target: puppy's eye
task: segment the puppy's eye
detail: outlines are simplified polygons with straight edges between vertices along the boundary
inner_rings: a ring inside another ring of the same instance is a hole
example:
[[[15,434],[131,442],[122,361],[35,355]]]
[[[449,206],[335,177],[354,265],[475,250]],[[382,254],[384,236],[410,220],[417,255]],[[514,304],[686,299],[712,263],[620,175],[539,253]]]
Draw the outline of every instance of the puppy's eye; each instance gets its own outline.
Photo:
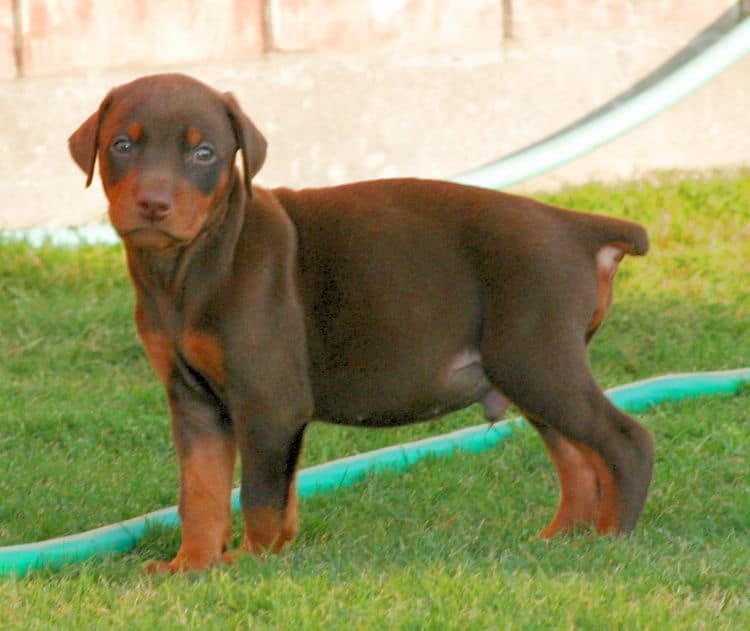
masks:
[[[215,161],[217,157],[213,147],[207,144],[203,144],[192,150],[190,157],[193,162],[204,165],[211,164]]]
[[[112,149],[115,153],[123,155],[131,153],[133,147],[133,143],[127,138],[122,137],[114,140],[111,146]]]

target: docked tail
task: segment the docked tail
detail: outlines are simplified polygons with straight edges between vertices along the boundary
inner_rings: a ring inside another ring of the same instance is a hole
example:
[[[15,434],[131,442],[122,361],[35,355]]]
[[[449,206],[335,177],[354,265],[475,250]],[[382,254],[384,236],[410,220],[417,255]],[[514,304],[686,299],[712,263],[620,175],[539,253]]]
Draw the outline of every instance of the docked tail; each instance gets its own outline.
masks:
[[[577,226],[577,230],[586,235],[590,241],[593,251],[598,252],[603,246],[610,246],[621,251],[623,255],[627,254],[636,255],[645,255],[650,247],[647,233],[644,227],[636,223],[626,220],[597,215],[586,215],[582,225]]]

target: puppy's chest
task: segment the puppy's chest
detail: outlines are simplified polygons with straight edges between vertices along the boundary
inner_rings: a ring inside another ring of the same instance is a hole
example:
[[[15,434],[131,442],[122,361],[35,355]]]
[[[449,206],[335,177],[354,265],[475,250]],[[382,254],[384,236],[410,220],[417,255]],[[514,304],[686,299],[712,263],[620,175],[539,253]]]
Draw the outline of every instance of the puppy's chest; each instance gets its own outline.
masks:
[[[164,318],[162,313],[161,322],[156,329],[141,330],[141,338],[155,372],[165,384],[171,379],[174,371],[180,372],[186,369],[193,377],[197,375],[214,386],[221,387],[225,384],[225,352],[218,335],[206,328],[177,317]]]
[[[198,373],[206,380],[217,386],[223,386],[225,382],[225,353],[218,334],[212,331],[211,321],[215,319],[205,308],[198,308],[186,309],[172,301],[157,301],[159,314],[158,316],[166,342],[171,346],[171,353],[175,362],[183,362],[193,371]]]

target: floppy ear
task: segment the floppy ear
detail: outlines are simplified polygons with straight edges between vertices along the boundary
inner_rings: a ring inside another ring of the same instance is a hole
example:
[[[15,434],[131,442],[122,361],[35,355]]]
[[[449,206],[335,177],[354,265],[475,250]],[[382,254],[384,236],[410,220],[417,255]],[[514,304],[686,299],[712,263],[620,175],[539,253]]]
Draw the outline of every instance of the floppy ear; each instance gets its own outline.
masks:
[[[265,160],[267,143],[264,137],[242,110],[233,95],[227,91],[223,96],[228,116],[231,122],[239,148],[242,152],[244,184],[248,196],[252,198],[252,188],[251,184],[252,178],[261,168]]]
[[[90,186],[93,178],[95,164],[98,147],[98,136],[101,120],[109,105],[110,101],[110,95],[107,95],[96,112],[87,118],[84,122],[68,139],[68,145],[71,155],[80,168],[87,174],[86,187]]]

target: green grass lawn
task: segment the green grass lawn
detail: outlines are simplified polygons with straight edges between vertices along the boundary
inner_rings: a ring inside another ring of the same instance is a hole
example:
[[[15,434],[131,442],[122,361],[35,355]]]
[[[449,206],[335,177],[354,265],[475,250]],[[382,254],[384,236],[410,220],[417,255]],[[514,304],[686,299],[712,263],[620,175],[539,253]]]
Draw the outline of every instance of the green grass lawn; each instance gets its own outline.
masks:
[[[705,398],[661,407],[639,417],[656,435],[657,461],[652,492],[636,534],[620,541],[584,534],[543,542],[535,536],[553,514],[557,497],[556,478],[539,439],[530,431],[519,431],[497,449],[478,455],[422,462],[403,475],[381,474],[338,493],[303,501],[300,534],[287,554],[262,562],[250,558],[206,574],[152,579],[139,571],[145,559],[173,556],[180,538],[175,530],[152,531],[132,553],[17,579],[0,578],[0,629],[246,628],[397,629],[513,628],[524,629],[750,629],[750,481],[747,470],[750,436],[750,391],[737,396]],[[171,446],[164,395],[150,373],[132,326],[132,298],[120,248],[91,247],[74,251],[3,244],[0,255],[0,545],[32,541],[88,529],[177,503],[177,469]],[[645,259],[629,258],[620,268],[612,311],[592,346],[591,363],[604,387],[662,373],[750,367],[750,172],[702,179],[672,177],[611,187],[591,185],[544,197],[560,205],[634,219],[648,225],[653,249]],[[480,422],[479,411],[470,409],[437,422],[394,430],[357,430],[315,424],[308,433],[303,466]]]

